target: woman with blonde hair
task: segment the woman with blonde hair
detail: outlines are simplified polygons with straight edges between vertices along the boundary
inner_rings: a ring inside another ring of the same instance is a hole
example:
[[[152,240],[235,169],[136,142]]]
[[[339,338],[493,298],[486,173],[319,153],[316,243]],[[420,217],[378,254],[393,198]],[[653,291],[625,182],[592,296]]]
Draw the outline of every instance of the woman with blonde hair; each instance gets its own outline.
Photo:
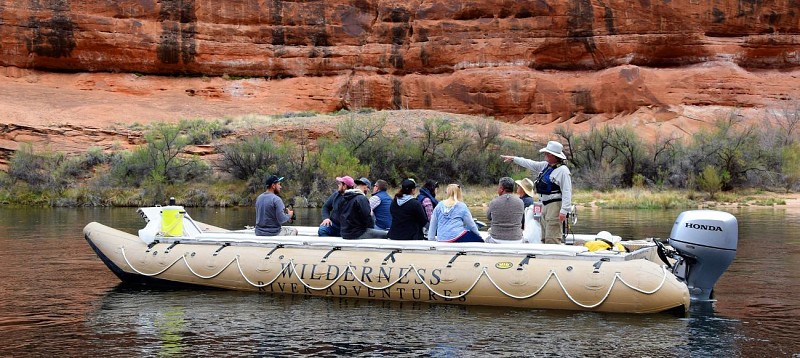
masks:
[[[438,203],[432,213],[428,233],[428,240],[436,241],[455,242],[484,242],[479,233],[478,228],[467,206],[463,201],[463,195],[459,184],[449,184],[446,189],[447,199]]]

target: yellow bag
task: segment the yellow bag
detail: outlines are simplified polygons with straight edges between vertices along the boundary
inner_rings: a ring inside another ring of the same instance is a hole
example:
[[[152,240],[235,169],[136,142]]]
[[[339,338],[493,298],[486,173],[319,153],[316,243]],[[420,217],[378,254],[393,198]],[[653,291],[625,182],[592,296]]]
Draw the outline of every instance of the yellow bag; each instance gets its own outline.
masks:
[[[607,240],[601,239],[596,239],[585,243],[584,246],[588,248],[589,251],[593,252],[603,250],[611,250],[621,252],[625,252],[629,251],[619,242],[613,244]]]
[[[591,241],[585,243],[584,246],[588,248],[589,251],[593,252],[603,250],[607,250],[611,248],[612,247],[607,241],[599,239]]]

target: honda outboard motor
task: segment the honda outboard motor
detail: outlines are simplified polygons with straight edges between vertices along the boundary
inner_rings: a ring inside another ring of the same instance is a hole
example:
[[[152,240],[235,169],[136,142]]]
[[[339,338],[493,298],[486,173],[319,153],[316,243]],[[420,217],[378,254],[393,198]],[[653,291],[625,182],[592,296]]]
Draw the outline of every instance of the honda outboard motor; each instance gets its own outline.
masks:
[[[738,224],[736,218],[729,213],[710,210],[694,210],[681,213],[676,220],[671,232],[669,243],[678,253],[672,257],[678,259],[673,267],[673,272],[676,276],[687,284],[692,300],[710,301],[714,285],[729,266],[735,257],[738,243]]]

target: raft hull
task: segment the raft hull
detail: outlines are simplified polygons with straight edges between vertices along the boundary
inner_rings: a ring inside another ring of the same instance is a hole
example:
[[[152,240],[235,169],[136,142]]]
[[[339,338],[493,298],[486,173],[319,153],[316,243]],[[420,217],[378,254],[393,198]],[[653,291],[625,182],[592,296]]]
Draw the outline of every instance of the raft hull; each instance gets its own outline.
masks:
[[[653,255],[647,251],[621,255],[600,255],[557,245],[512,245],[473,243],[462,244],[379,240],[351,240],[300,236],[261,238],[247,233],[225,232],[201,234],[190,238],[164,238],[149,245],[138,237],[98,223],[90,223],[84,229],[85,238],[101,259],[122,281],[143,284],[200,286],[267,293],[472,305],[630,313],[650,313],[689,309],[690,297],[687,287],[662,265],[645,258]]]

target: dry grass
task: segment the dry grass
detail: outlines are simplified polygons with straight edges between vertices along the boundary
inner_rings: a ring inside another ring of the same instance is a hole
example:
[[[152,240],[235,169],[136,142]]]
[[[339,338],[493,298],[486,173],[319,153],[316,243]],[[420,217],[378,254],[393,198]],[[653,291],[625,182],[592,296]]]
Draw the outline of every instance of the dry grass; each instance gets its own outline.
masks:
[[[789,197],[794,195],[760,191],[745,191],[718,193],[713,201],[708,194],[691,191],[668,190],[660,191],[654,191],[638,188],[630,189],[620,189],[607,192],[580,190],[573,194],[573,203],[578,206],[614,209],[672,209],[727,206],[767,206],[786,205]],[[465,202],[470,206],[486,206],[497,195],[495,187],[465,187]],[[443,192],[438,196],[440,200],[444,198]]]

